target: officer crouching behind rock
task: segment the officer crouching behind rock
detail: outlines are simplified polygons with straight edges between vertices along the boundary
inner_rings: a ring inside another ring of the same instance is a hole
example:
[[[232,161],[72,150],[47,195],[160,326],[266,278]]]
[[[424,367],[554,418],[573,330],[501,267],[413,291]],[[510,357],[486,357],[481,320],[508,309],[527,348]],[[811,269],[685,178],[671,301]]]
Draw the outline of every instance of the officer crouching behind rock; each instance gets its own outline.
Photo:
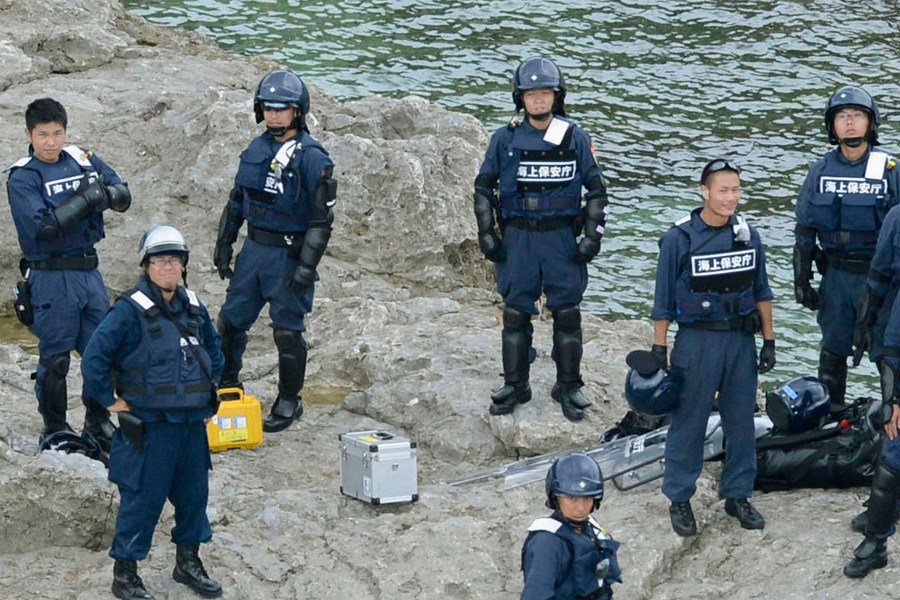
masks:
[[[550,396],[560,404],[566,419],[580,421],[591,402],[581,393],[582,328],[579,306],[588,282],[586,264],[599,253],[609,207],[604,179],[592,151],[590,136],[565,116],[566,85],[560,70],[553,62],[542,58],[529,58],[515,70],[512,95],[517,110],[525,109],[525,120],[516,120],[494,132],[475,183],[474,210],[477,222],[479,246],[486,257],[497,264],[497,286],[504,302],[502,340],[503,386],[491,396],[490,414],[497,415],[511,414],[517,405],[530,401],[529,368],[533,358],[531,317],[539,312],[534,305],[544,291],[553,317],[553,356],[558,374]],[[587,190],[582,207],[582,187]],[[585,233],[580,242],[575,236]]]
[[[290,71],[276,70],[263,77],[256,90],[253,106],[257,123],[265,123],[266,131],[254,139],[241,155],[234,186],[222,214],[213,259],[221,278],[231,278],[217,322],[225,358],[222,387],[243,387],[240,378],[248,331],[267,302],[278,355],[278,395],[263,425],[265,432],[277,432],[288,428],[304,412],[300,392],[304,384],[307,359],[307,344],[302,334],[305,329],[305,316],[312,311],[315,283],[319,278],[317,268],[331,236],[337,182],[332,178],[333,162],[319,142],[309,134],[306,118],[310,108],[309,92],[302,80]],[[248,234],[232,271],[233,245],[245,220],[248,224]]]
[[[684,537],[698,533],[690,503],[703,462],[703,446],[707,422],[718,392],[718,408],[726,441],[726,457],[719,492],[725,499],[725,511],[748,529],[763,529],[765,520],[747,500],[752,494],[756,470],[754,413],[756,404],[757,374],[770,370],[775,365],[775,345],[771,302],[773,295],[767,281],[764,248],[757,230],[735,213],[741,197],[739,168],[728,160],[716,159],[704,166],[699,183],[704,205],[680,220],[661,238],[653,309],[654,343],[652,349],[664,369],[667,364],[667,331],[672,320],[679,324],[671,359],[671,370],[682,379],[678,406],[673,410],[665,450],[665,468],[662,490],[671,502],[670,515],[674,531]],[[764,339],[758,362],[753,334],[761,330]]]
[[[138,255],[143,272],[134,288],[122,294],[95,332],[85,352],[82,363],[85,395],[119,415],[119,427],[112,439],[108,478],[119,486],[120,504],[110,556],[115,559],[112,593],[119,599],[153,599],[137,573],[136,562],[147,557],[156,524],[167,497],[175,508],[175,524],[170,537],[177,546],[173,578],[208,598],[222,595],[222,587],[207,575],[198,554],[199,544],[210,541],[212,532],[206,513],[208,498],[208,472],[211,466],[205,423],[215,412],[216,386],[223,364],[220,340],[207,312],[194,293],[182,285],[189,253],[182,234],[171,226],[155,226],[143,236]],[[110,393],[115,378],[117,397]]]
[[[545,483],[546,505],[555,511],[548,517],[536,519],[532,524],[522,550],[522,568],[525,580],[521,600],[578,599],[607,600],[612,597],[612,583],[622,581],[617,558],[619,543],[610,537],[590,514],[600,507],[604,489],[602,472],[597,462],[585,454],[575,452],[557,459],[548,472]]]

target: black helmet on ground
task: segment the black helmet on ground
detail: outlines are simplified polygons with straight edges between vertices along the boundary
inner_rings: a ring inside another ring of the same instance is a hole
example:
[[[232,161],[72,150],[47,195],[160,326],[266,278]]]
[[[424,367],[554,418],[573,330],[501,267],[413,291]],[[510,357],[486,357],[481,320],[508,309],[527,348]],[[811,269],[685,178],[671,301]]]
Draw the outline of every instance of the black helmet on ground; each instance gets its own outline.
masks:
[[[786,433],[798,433],[819,427],[829,414],[829,405],[830,395],[826,386],[818,379],[814,377],[797,377],[781,384],[776,388],[766,394],[766,412],[771,420],[776,431]]]
[[[630,368],[626,376],[625,389],[626,400],[634,411],[642,415],[658,417],[668,414],[675,410],[678,406],[681,383],[681,378],[677,375],[662,368],[659,358],[650,351],[636,350],[628,354],[626,362]]]

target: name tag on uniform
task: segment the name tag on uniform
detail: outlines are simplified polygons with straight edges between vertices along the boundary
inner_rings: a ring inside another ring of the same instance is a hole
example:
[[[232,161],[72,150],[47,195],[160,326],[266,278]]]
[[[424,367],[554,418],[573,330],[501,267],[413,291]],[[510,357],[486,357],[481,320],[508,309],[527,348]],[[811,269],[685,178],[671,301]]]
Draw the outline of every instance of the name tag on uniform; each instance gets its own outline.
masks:
[[[885,194],[887,189],[887,182],[883,179],[876,181],[852,177],[839,177],[821,176],[819,184],[819,193],[848,194],[879,195]]]
[[[576,170],[576,161],[531,161],[521,160],[517,172],[517,181],[524,183],[555,183],[571,181],[575,178]]]
[[[756,249],[751,249],[730,252],[695,256],[691,256],[691,271],[692,277],[709,277],[755,270],[756,266]]]
[[[58,179],[44,183],[45,194],[50,197],[66,192],[72,192],[77,191],[83,178],[83,174],[79,174],[74,176]],[[97,173],[89,173],[89,181],[92,182],[98,178]]]

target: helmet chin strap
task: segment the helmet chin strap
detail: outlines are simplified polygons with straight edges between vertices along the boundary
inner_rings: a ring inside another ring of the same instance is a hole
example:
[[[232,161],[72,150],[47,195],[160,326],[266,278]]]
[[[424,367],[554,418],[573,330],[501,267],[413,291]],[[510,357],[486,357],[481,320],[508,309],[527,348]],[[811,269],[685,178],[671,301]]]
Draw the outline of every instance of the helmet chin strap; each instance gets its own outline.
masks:
[[[866,140],[866,136],[860,136],[856,137],[848,138],[843,138],[839,140],[840,144],[852,148],[856,148],[862,145]]]
[[[291,127],[289,126],[274,128],[276,127],[267,127],[267,131],[272,135],[276,137],[280,137],[289,131]]]
[[[553,112],[548,112],[536,114],[526,112],[526,116],[540,122],[545,122],[553,116]]]

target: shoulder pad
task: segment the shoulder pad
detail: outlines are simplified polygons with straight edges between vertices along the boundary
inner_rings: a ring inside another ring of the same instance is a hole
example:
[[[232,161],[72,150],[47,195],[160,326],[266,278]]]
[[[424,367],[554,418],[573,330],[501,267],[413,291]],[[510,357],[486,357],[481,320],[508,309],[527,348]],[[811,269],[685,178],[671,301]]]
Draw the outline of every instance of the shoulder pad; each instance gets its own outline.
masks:
[[[574,127],[574,123],[562,118],[554,116],[546,130],[543,137],[543,140],[551,144],[559,146],[566,138],[566,134],[573,135],[568,131]]]
[[[199,308],[200,304],[199,300],[195,292],[189,289],[185,288],[185,292],[191,305]]]
[[[875,151],[871,151],[869,155],[864,176],[867,179],[873,179],[878,180],[882,178],[887,167],[887,164],[890,158],[885,152]]]
[[[27,165],[33,158],[33,156],[27,156],[20,159],[6,168],[4,172],[13,170],[14,169],[23,167]]]
[[[63,151],[69,155],[81,166],[91,168],[93,167],[89,159],[92,153],[88,150],[86,150],[76,145],[70,145],[63,148]]]
[[[128,293],[128,297],[136,304],[142,308],[146,312],[156,308],[155,303],[145,293],[140,290],[135,290],[132,292]]]
[[[559,521],[550,517],[542,517],[534,520],[527,530],[530,532],[543,531],[555,534],[563,524]]]
[[[675,221],[673,225],[677,227],[681,227],[680,226],[690,222],[691,218],[690,214],[687,215]]]

